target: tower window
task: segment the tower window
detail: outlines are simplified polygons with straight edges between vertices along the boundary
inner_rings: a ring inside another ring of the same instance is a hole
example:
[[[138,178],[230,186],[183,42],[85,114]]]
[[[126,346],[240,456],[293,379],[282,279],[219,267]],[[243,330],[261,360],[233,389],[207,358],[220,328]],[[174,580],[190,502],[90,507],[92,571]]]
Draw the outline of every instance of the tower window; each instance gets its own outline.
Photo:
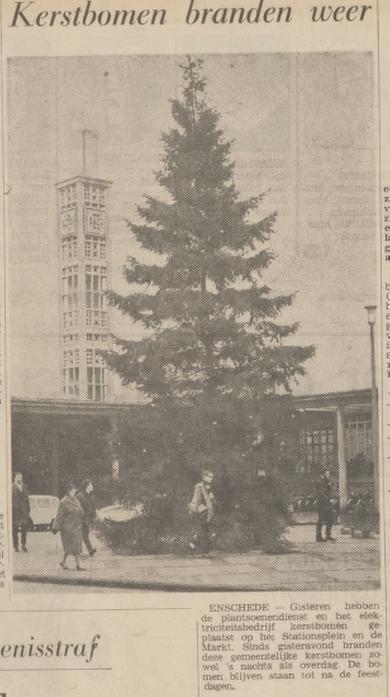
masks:
[[[63,384],[64,394],[71,396],[79,396],[79,367],[64,367],[63,372]]]
[[[96,236],[88,235],[85,239],[85,257],[93,259],[106,259],[106,241]]]
[[[107,386],[105,383],[106,372],[104,367],[87,367],[87,395],[88,399],[96,401],[104,401],[106,397],[107,390]]]
[[[77,257],[77,236],[68,236],[63,238],[61,243],[62,249],[62,260],[67,261],[73,258]]]
[[[87,266],[86,269],[86,304],[87,310],[93,309],[92,326],[103,326],[101,323],[101,312],[105,306],[105,298],[104,294],[106,286],[106,282],[105,267]],[[100,311],[98,316],[95,311]]]
[[[87,373],[87,395],[88,399],[96,401],[104,401],[106,398],[107,389],[106,380],[106,370],[105,370],[103,357],[94,349],[88,348],[86,353]]]
[[[74,207],[77,200],[77,187],[75,183],[71,184],[60,190],[60,204],[61,208],[69,208]]]
[[[64,330],[68,330],[78,325],[78,266],[67,266],[62,268],[62,297],[63,319],[63,326]]]
[[[91,185],[85,183],[83,193],[84,204],[96,208],[104,208],[105,204],[105,195],[104,188],[100,186]]]
[[[80,355],[79,354],[79,349],[68,349],[63,351],[63,362],[64,368],[77,367],[79,366]]]
[[[87,309],[86,312],[86,324],[88,327],[92,327],[104,329],[108,329],[108,316],[106,311]]]

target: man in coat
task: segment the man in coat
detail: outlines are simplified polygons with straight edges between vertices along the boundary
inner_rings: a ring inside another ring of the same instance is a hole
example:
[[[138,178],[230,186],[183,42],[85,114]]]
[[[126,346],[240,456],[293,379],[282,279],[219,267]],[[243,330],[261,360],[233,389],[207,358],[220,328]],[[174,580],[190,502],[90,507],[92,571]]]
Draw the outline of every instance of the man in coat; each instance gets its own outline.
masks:
[[[189,505],[190,512],[196,516],[198,525],[198,530],[195,536],[194,541],[189,544],[194,551],[197,547],[202,554],[208,554],[211,546],[211,534],[212,522],[214,518],[214,509],[215,499],[212,490],[212,486],[214,475],[210,470],[202,470],[202,480],[195,485],[192,499]]]
[[[332,536],[332,530],[334,514],[331,502],[331,493],[332,487],[329,470],[326,469],[316,484],[317,509],[318,513],[318,519],[316,527],[316,541],[321,542],[330,541],[334,542],[336,540]],[[325,538],[322,535],[322,526],[326,525]]]
[[[15,552],[19,552],[19,529],[21,533],[21,547],[23,552],[27,552],[26,541],[27,543],[27,533],[30,516],[30,508],[28,492],[23,480],[23,474],[20,472],[16,472],[12,489],[12,527],[13,543]]]
[[[83,541],[88,551],[90,557],[96,553],[96,549],[92,545],[89,537],[90,527],[96,517],[96,504],[95,497],[93,492],[94,488],[91,480],[88,479],[83,481],[77,497],[84,513],[84,517],[82,527],[82,533]]]

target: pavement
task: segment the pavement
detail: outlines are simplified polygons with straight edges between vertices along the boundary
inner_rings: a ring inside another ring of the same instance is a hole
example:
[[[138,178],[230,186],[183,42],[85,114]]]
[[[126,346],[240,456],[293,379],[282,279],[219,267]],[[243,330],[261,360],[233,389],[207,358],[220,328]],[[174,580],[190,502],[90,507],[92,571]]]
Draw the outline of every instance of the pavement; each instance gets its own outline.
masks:
[[[56,594],[67,595],[72,594],[83,595],[113,593],[113,586],[95,586],[91,584],[85,584],[81,586],[76,584],[69,584],[49,583],[45,581],[44,583],[38,582],[22,582],[14,581],[13,586],[13,590],[14,594],[28,594],[28,595],[45,593],[45,595],[50,594]],[[123,586],[115,586],[114,590],[116,594],[125,593],[129,594],[129,589]],[[136,594],[155,593],[158,591],[147,591],[143,589],[132,589],[132,595]]]
[[[94,558],[85,557],[82,561],[85,571],[63,570],[59,565],[62,554],[60,538],[49,533],[30,533],[28,540],[28,553],[18,552],[13,554],[14,578],[18,587],[25,589],[28,584],[40,584],[45,592],[45,585],[58,586],[58,590],[65,590],[64,586],[76,586],[80,588],[107,588],[194,592],[216,591],[275,590],[297,591],[368,590],[378,588],[380,584],[379,538],[367,539],[353,539],[347,535],[341,535],[339,525],[335,529],[336,542],[314,543],[315,529],[310,525],[298,525],[290,528],[287,538],[297,546],[297,552],[280,555],[272,555],[257,551],[239,554],[215,553],[209,558],[199,558],[191,556],[159,555],[127,556],[115,554],[96,541],[98,550]],[[69,566],[75,564],[70,557]]]

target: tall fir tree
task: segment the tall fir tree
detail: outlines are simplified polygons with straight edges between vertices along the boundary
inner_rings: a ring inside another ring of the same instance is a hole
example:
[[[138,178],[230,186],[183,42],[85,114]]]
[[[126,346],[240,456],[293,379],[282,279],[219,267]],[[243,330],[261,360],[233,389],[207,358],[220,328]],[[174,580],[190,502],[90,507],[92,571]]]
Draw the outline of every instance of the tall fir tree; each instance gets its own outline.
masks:
[[[144,204],[137,208],[141,223],[128,222],[129,229],[142,249],[161,255],[161,264],[142,263],[131,255],[123,272],[132,290],[126,297],[110,290],[109,302],[134,321],[143,325],[147,331],[144,339],[129,341],[117,339],[116,350],[106,353],[107,365],[120,375],[123,383],[134,385],[152,400],[166,404],[179,399],[182,403],[223,399],[257,401],[266,395],[290,390],[291,381],[304,373],[304,362],[315,353],[313,346],[284,345],[282,341],[295,333],[299,325],[278,323],[276,319],[281,311],[292,303],[294,295],[274,295],[261,278],[275,256],[267,246],[276,218],[276,212],[256,221],[255,213],[265,194],[247,199],[240,199],[233,179],[234,165],[230,158],[232,143],[224,139],[218,112],[207,104],[205,93],[206,81],[201,72],[202,61],[189,57],[182,66],[183,84],[182,99],[170,101],[175,126],[162,135],[163,147],[162,168],[155,178],[166,194],[161,199],[146,195]]]
[[[162,167],[156,178],[164,193],[159,199],[148,195],[138,208],[139,222],[128,222],[129,230],[141,248],[160,256],[160,263],[142,263],[131,255],[123,272],[131,288],[128,296],[109,291],[109,302],[146,330],[141,340],[116,340],[116,348],[104,355],[109,367],[120,375],[123,383],[138,387],[155,407],[145,425],[147,433],[136,434],[126,427],[122,433],[123,461],[128,463],[128,484],[124,488],[124,498],[131,503],[142,502],[148,512],[136,526],[125,530],[121,541],[112,529],[107,534],[110,544],[121,546],[128,552],[167,550],[166,540],[171,540],[169,550],[188,547],[191,526],[186,505],[200,468],[206,464],[216,472],[218,515],[216,545],[224,549],[243,549],[260,545],[269,550],[280,549],[279,539],[286,525],[285,506],[280,503],[282,487],[271,479],[260,483],[257,476],[259,465],[270,470],[275,464],[274,432],[288,410],[288,400],[280,410],[277,400],[266,397],[290,391],[291,382],[304,373],[304,362],[314,354],[314,347],[282,343],[296,332],[298,325],[278,323],[278,314],[293,302],[293,295],[274,295],[262,279],[275,254],[267,247],[276,219],[276,212],[257,220],[256,211],[265,194],[241,200],[234,182],[234,164],[230,158],[232,144],[224,139],[218,112],[207,104],[201,61],[189,57],[183,65],[183,98],[170,101],[175,126],[162,135],[163,146]],[[258,446],[259,427],[267,433],[272,447]]]

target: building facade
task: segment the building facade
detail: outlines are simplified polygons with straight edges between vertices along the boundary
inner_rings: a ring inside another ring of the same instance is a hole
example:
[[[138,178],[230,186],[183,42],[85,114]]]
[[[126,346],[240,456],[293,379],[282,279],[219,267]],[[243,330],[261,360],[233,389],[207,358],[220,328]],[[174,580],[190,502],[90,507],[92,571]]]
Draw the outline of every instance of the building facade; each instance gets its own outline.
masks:
[[[350,494],[363,492],[373,488],[374,451],[373,447],[371,389],[298,396],[294,396],[279,432],[274,434],[273,445],[273,459],[293,484],[296,493],[311,493],[315,481],[324,469],[328,469],[337,488],[341,507],[345,505]]]
[[[145,467],[151,457],[159,457],[162,438],[159,434],[154,443],[151,439],[151,419],[157,417],[149,406],[71,400],[12,399],[12,463],[14,471],[21,470],[25,475],[32,493],[61,493],[61,484],[69,478],[80,480],[88,474],[97,478],[109,475],[113,461],[117,460],[122,471],[130,470],[136,464],[145,460]],[[257,468],[261,461],[267,467],[277,467],[290,484],[292,495],[313,494],[316,481],[324,468],[329,469],[342,506],[350,494],[365,491],[373,486],[373,462],[371,408],[371,390],[354,391],[292,397],[283,405],[278,403],[275,412],[270,414],[265,445],[261,452],[254,453],[253,465]]]
[[[108,270],[108,193],[112,182],[84,175],[68,179],[57,184],[57,231],[60,265],[60,332],[62,340],[61,355],[62,386],[64,398],[76,400],[103,402],[109,398],[109,375],[99,351],[107,349],[110,335],[109,311],[106,302],[105,294]]]

